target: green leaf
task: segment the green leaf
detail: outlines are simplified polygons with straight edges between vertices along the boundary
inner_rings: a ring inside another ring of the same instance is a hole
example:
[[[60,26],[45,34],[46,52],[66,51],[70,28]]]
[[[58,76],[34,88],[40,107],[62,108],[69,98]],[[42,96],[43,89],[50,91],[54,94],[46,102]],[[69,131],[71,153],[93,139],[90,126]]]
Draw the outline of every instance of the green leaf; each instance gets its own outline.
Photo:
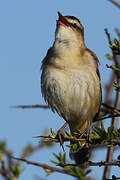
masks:
[[[6,152],[6,144],[3,140],[1,143],[0,141],[0,151],[4,153]]]
[[[100,136],[92,133],[91,133],[90,136],[91,139],[93,140],[97,139],[95,140],[100,139]]]
[[[18,178],[23,170],[24,169],[21,169],[20,165],[15,166],[17,167],[11,167],[11,170],[14,176]]]
[[[54,160],[50,160],[53,164],[58,165],[59,163],[58,162]]]
[[[101,128],[103,132],[106,132],[104,126],[103,122],[101,120]]]
[[[66,135],[72,137],[72,135],[67,131],[65,131]]]
[[[68,139],[73,139],[73,136],[67,131],[65,131],[65,132],[67,136],[64,137]]]
[[[78,167],[71,167],[71,171],[68,173],[71,175],[78,178],[79,180],[83,180],[85,176],[85,175],[82,171],[82,170],[76,168]]]
[[[64,153],[63,156],[63,161],[65,165],[66,163],[66,153]]]
[[[120,90],[120,86],[117,82],[113,82],[113,85],[116,89],[117,90],[119,91]]]
[[[56,137],[56,135],[53,130],[54,129],[50,128],[51,133],[54,138]]]
[[[53,153],[53,154],[58,161],[60,160],[58,155],[55,153]]]
[[[109,127],[108,128],[108,133],[110,133],[110,135],[113,131],[114,127],[113,125]]]
[[[85,175],[89,175],[87,174],[91,173],[92,170],[90,169],[88,169],[85,174]]]
[[[106,58],[110,60],[114,60],[114,58],[108,54],[106,54]]]
[[[77,148],[77,143],[74,143],[72,147],[75,151]]]
[[[52,173],[51,170],[44,168],[45,173],[46,171],[46,176],[48,176]]]
[[[101,123],[102,127],[100,128],[96,126],[93,127],[95,128],[93,128],[95,132],[97,135],[105,137],[106,133],[106,132],[103,125]]]
[[[119,42],[115,37],[114,40],[115,45],[119,45]]]
[[[66,147],[71,148],[72,148],[72,145],[66,145]]]
[[[113,146],[114,145],[111,144],[107,145],[108,148],[113,147]]]
[[[1,151],[0,153],[0,160],[3,161],[4,161],[4,155]]]

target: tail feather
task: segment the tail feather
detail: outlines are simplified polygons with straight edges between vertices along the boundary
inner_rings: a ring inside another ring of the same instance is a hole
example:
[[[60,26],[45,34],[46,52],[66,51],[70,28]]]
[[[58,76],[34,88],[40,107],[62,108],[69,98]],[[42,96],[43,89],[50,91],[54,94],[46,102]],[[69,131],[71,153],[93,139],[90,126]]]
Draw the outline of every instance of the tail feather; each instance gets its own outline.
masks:
[[[70,150],[70,154],[69,154],[71,159],[75,161],[76,164],[82,164],[89,160],[90,154],[90,148],[89,147],[85,145],[85,146],[82,147],[77,151],[72,148]]]
[[[89,160],[90,156],[90,149],[88,143],[83,142],[82,144],[83,144],[81,148],[78,144],[78,148],[76,149],[75,149],[71,147],[70,152],[69,154],[71,159],[75,161],[76,164],[82,164]],[[87,136],[89,133],[90,128],[90,124],[89,121],[86,121],[86,122],[82,124],[81,128],[79,128],[79,131],[81,131],[81,135],[80,136],[84,138],[85,133]],[[75,129],[74,132],[71,130],[74,130],[70,127],[71,134],[74,136],[74,133],[77,132],[78,128],[75,132]],[[71,145],[73,145],[73,142],[71,142]]]

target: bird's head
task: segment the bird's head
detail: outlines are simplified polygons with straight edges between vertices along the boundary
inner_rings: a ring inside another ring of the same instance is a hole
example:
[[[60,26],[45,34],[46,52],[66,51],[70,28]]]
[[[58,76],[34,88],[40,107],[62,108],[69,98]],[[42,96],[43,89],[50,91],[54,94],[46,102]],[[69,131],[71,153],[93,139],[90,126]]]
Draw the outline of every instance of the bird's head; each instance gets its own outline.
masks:
[[[84,29],[80,22],[76,17],[72,16],[62,16],[62,15],[59,11],[58,14],[59,17],[57,21],[56,35],[55,39],[61,42],[63,42],[61,41],[68,43],[74,43],[75,45],[75,42],[77,46],[80,44],[84,44]]]

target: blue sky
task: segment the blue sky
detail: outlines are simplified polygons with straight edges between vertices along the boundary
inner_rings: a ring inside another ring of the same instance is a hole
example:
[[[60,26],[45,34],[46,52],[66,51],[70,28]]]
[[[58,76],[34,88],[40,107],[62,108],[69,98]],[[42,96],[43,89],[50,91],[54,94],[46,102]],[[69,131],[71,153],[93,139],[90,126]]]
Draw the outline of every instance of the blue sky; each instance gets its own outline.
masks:
[[[85,39],[86,45],[96,53],[100,60],[100,69],[102,81],[102,86],[109,78],[110,69],[106,69],[105,64],[110,62],[105,59],[105,54],[110,52],[107,39],[103,29],[107,27],[111,33],[113,38],[115,35],[114,29],[120,26],[120,10],[108,1],[106,0],[99,1],[93,0],[92,1],[88,0],[64,1],[65,0],[57,1],[54,0],[50,1],[46,0],[42,1],[38,0],[1,0],[0,3],[0,80],[1,84],[0,103],[1,110],[0,117],[1,126],[0,135],[0,140],[6,140],[10,149],[13,150],[15,156],[19,156],[23,148],[27,143],[31,142],[37,146],[38,140],[31,138],[36,135],[41,135],[44,130],[52,127],[56,132],[61,127],[64,122],[57,114],[54,114],[49,110],[36,109],[32,110],[11,109],[10,106],[18,105],[41,104],[45,104],[45,103],[41,95],[40,86],[40,70],[41,62],[45,55],[48,49],[52,44],[54,40],[54,34],[56,25],[57,11],[59,11],[64,15],[72,15],[79,18],[85,29]],[[49,159],[52,159],[52,151],[58,152],[61,150],[58,144],[54,149],[45,149],[37,153],[29,159],[32,160],[44,163],[49,163]],[[25,165],[26,169],[21,176],[19,180],[34,179],[35,174],[44,178],[45,174],[43,170],[37,167],[33,167]],[[54,174],[46,178],[50,180],[60,179],[65,176],[66,180],[71,178],[68,176],[54,173]],[[95,152],[93,158],[97,160],[105,159],[105,154],[102,150],[98,152]],[[102,168],[96,167],[91,175],[100,179],[102,171]],[[114,171],[119,177],[120,174],[116,168]]]

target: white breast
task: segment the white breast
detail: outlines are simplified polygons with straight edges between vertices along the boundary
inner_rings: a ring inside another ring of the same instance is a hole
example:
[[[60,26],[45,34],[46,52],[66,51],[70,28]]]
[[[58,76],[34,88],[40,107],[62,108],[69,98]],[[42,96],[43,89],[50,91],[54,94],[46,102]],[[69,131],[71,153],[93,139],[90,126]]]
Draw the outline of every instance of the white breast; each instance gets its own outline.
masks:
[[[67,71],[60,70],[52,68],[47,69],[43,72],[42,77],[42,92],[46,100],[53,111],[56,110],[58,114],[64,118],[67,121],[75,122],[77,126],[81,126],[82,122],[83,123],[89,118],[90,122],[98,111],[98,107],[95,107],[99,99],[100,102],[100,86],[99,79],[96,73],[96,72],[91,73],[91,69],[84,67],[85,68],[81,67],[83,68],[77,70],[75,69],[74,69]],[[96,112],[92,110],[96,108]]]

